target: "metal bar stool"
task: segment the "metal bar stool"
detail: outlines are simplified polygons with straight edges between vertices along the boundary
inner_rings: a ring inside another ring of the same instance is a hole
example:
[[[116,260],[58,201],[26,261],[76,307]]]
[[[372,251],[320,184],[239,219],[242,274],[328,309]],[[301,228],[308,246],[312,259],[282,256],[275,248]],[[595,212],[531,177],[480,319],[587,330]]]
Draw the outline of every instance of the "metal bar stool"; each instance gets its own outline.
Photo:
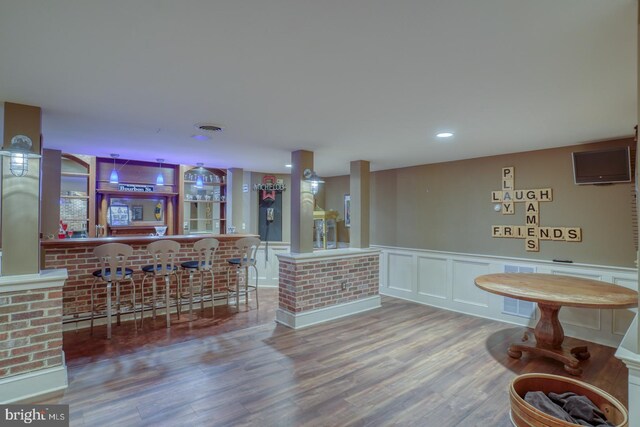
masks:
[[[236,249],[240,250],[241,254],[240,258],[232,258],[227,260],[229,265],[227,269],[227,306],[229,303],[229,294],[235,294],[236,300],[236,307],[239,311],[240,287],[241,272],[244,271],[244,282],[245,304],[248,304],[248,294],[250,289],[254,289],[256,294],[256,308],[259,308],[258,297],[258,272],[256,262],[256,256],[258,248],[260,244],[260,239],[253,237],[245,237],[236,241],[235,245]],[[255,285],[249,285],[249,266],[255,270]],[[236,285],[235,290],[232,289],[230,279],[230,272],[235,268],[236,278]]]
[[[175,257],[180,250],[180,243],[172,240],[159,240],[148,245],[147,250],[152,256],[154,264],[149,265],[142,267],[144,275],[141,287],[141,299],[143,307],[141,318],[141,327],[144,319],[144,285],[147,278],[152,278],[152,305],[153,317],[155,320],[156,314],[156,301],[157,295],[156,278],[164,278],[165,285],[166,328],[170,328],[170,277],[175,275],[177,283],[176,296],[176,301],[179,301],[181,289],[181,280],[178,271],[178,267],[174,265]],[[180,305],[178,302],[177,306],[178,320],[180,317]]]
[[[94,280],[91,286],[91,335],[93,331],[95,306],[94,305],[94,289],[97,281],[101,279],[106,285],[107,338],[111,340],[112,324],[112,302],[111,298],[112,282],[116,282],[116,303],[117,325],[120,325],[121,321],[120,282],[124,280],[130,280],[132,285],[132,299],[134,318],[134,324],[137,329],[137,321],[135,307],[135,283],[132,278],[133,270],[126,267],[127,259],[133,255],[133,247],[120,243],[109,243],[94,248],[94,255],[98,258],[101,268],[93,272]]]
[[[204,311],[204,276],[205,272],[209,272],[211,276],[211,290],[212,312],[215,316],[214,285],[214,271],[213,266],[216,252],[219,246],[219,241],[214,238],[206,238],[195,242],[194,249],[198,255],[197,260],[184,262],[180,265],[184,270],[189,272],[189,311],[190,319],[192,319],[193,303],[193,298],[194,294],[193,287],[193,278],[194,272],[198,272],[200,277],[200,294],[201,310]]]

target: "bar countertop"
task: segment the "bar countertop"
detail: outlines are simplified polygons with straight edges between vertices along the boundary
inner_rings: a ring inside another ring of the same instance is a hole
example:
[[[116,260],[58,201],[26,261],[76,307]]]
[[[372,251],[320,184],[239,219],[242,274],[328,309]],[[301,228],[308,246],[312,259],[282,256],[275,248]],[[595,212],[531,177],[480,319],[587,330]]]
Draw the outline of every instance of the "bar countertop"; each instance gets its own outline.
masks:
[[[191,234],[189,235],[148,236],[123,236],[109,237],[87,238],[77,238],[61,239],[41,240],[41,246],[46,249],[66,248],[75,247],[90,247],[108,243],[143,244],[150,243],[159,240],[173,240],[182,243],[194,242],[206,238],[215,238],[222,241],[227,240],[236,240],[245,237],[258,237],[257,235],[251,234]]]

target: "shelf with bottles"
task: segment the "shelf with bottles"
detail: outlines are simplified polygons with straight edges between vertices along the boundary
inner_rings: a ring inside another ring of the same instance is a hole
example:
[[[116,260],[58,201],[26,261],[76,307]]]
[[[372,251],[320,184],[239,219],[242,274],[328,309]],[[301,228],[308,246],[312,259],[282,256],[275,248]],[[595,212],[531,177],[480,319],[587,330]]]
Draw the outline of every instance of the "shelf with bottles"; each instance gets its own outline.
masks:
[[[207,168],[199,164],[197,167],[181,166],[180,173],[180,200],[179,223],[182,233],[217,233],[224,232],[225,226],[220,224],[224,219],[226,212],[226,171],[221,169]]]
[[[220,234],[224,234],[223,230],[227,229],[225,228],[225,219],[197,218],[192,218],[184,223],[184,233],[189,234],[207,233]]]
[[[69,154],[63,153],[60,158],[61,163],[60,174],[59,218],[67,224],[67,229],[74,232],[75,237],[94,234],[95,218],[95,158],[91,156]]]

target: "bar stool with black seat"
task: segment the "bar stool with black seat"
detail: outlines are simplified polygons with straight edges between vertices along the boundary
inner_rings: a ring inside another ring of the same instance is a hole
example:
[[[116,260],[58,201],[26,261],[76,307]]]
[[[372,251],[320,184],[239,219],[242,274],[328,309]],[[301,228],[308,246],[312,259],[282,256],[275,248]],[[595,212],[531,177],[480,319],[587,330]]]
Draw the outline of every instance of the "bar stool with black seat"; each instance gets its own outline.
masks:
[[[101,268],[93,272],[94,280],[91,286],[90,296],[91,300],[91,335],[93,331],[95,307],[94,300],[94,291],[97,280],[101,280],[106,286],[106,303],[107,325],[107,338],[111,340],[112,328],[112,300],[111,296],[112,288],[112,284],[116,282],[116,305],[117,325],[120,325],[121,319],[120,283],[124,280],[130,280],[132,287],[132,302],[134,317],[134,327],[137,327],[137,322],[135,306],[135,283],[132,278],[133,270],[126,267],[127,259],[132,256],[133,250],[131,246],[120,243],[109,243],[94,248],[94,255],[98,258]]]
[[[156,315],[157,291],[156,279],[160,278],[164,280],[165,286],[166,327],[170,329],[170,280],[171,276],[176,277],[177,286],[176,291],[176,295],[178,319],[180,318],[180,306],[179,302],[181,289],[181,281],[178,272],[178,268],[175,264],[175,257],[180,250],[180,243],[172,240],[159,240],[148,245],[147,250],[151,255],[153,260],[153,264],[147,265],[142,268],[144,275],[141,287],[141,297],[143,308],[141,316],[141,327],[144,319],[144,286],[145,282],[148,278],[152,278],[152,306],[153,318],[155,319]]]
[[[229,304],[229,294],[235,295],[236,301],[236,308],[239,309],[239,301],[241,293],[240,284],[242,277],[244,285],[245,302],[248,306],[248,294],[251,288],[256,292],[256,308],[259,308],[258,297],[258,272],[256,262],[256,256],[260,243],[260,239],[253,237],[245,237],[236,241],[235,246],[241,253],[240,258],[232,258],[227,260],[228,264],[227,273],[227,304]],[[249,285],[249,269],[251,266],[255,272],[255,285]],[[235,291],[232,289],[230,279],[230,272],[235,269],[236,281]]]
[[[197,254],[197,260],[193,260],[181,263],[181,267],[189,273],[189,315],[191,320],[192,318],[194,293],[193,288],[193,279],[194,273],[198,273],[200,277],[200,296],[201,310],[204,311],[204,277],[207,272],[211,275],[211,292],[212,312],[215,316],[214,283],[214,267],[215,255],[219,245],[219,241],[214,238],[205,238],[194,243],[194,250]]]

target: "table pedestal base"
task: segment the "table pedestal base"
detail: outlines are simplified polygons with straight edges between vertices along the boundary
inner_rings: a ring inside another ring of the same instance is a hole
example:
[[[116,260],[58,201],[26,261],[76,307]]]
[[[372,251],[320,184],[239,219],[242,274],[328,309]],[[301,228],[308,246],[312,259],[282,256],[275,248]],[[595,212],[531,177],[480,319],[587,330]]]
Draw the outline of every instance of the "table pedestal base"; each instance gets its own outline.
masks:
[[[521,357],[523,352],[527,352],[538,356],[542,356],[554,359],[563,363],[565,371],[572,375],[578,376],[582,374],[582,370],[579,366],[580,361],[588,359],[590,355],[586,346],[582,346],[571,348],[563,346],[559,348],[549,348],[540,346],[535,342],[522,342],[524,343],[510,345],[508,351],[509,356],[517,359]]]
[[[534,331],[535,340],[531,341],[526,333],[523,338],[523,342],[518,344],[513,344],[509,347],[508,352],[509,356],[513,358],[520,358],[523,352],[528,352],[537,355],[551,358],[564,363],[564,368],[570,375],[581,375],[582,369],[578,367],[580,361],[588,359],[590,355],[586,346],[581,346],[570,348],[562,345],[564,338],[564,333],[558,317],[560,306],[539,303],[538,306],[541,313],[541,317]]]

